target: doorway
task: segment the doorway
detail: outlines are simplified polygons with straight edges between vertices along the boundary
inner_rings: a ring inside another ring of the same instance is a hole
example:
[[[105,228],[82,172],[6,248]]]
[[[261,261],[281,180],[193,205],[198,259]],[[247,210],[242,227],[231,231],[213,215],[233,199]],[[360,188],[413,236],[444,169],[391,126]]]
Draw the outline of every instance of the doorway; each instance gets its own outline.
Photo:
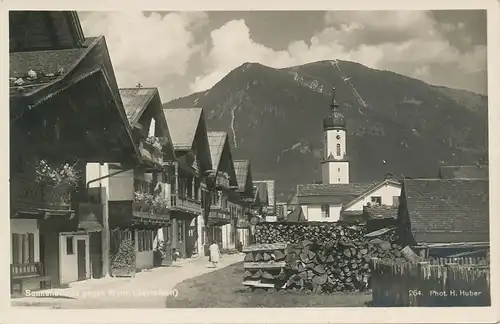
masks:
[[[77,260],[78,276],[78,280],[84,280],[87,278],[86,263],[86,241],[84,240],[77,240]]]
[[[89,246],[91,270],[92,278],[97,279],[102,277],[103,258],[102,257],[102,236],[101,232],[91,232],[89,238]]]

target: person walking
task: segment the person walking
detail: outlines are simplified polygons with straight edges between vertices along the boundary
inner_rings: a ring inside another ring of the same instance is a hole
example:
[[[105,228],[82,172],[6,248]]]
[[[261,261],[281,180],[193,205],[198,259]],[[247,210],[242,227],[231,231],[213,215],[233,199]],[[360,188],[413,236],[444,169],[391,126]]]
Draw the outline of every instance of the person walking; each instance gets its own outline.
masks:
[[[209,247],[210,259],[215,269],[216,267],[217,269],[217,265],[221,258],[220,251],[218,244],[214,241],[213,242]]]

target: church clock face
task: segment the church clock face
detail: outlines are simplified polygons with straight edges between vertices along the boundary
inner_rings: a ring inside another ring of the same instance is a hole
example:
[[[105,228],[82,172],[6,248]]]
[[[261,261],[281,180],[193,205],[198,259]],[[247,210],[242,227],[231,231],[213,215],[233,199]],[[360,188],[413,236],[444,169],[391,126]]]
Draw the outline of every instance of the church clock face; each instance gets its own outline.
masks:
[[[337,135],[336,138],[338,140],[340,140],[340,135]]]

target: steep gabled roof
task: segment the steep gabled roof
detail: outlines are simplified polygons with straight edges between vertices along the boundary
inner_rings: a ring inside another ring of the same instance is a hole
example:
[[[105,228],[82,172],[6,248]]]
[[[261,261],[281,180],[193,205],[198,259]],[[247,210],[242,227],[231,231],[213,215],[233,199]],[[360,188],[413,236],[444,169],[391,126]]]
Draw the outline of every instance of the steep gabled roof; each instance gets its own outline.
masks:
[[[156,88],[121,88],[119,91],[129,123],[132,128],[139,122],[144,113],[148,109],[153,109],[154,114],[151,114],[156,118],[165,118],[165,117],[162,111],[162,104],[158,89]],[[172,137],[166,120],[161,120],[156,125],[157,127],[161,127],[163,140],[163,161],[173,161],[176,159],[174,145],[173,147]]]
[[[286,216],[286,221],[289,222],[300,222],[307,221],[302,211],[302,208],[299,206],[297,206],[293,211]]]
[[[151,101],[158,92],[157,88],[120,88],[120,93],[127,117],[129,121],[132,126],[136,123]]]
[[[441,166],[439,170],[439,177],[443,179],[488,179],[488,165],[462,165],[460,166]]]
[[[200,161],[202,169],[202,172],[212,170],[212,163],[207,135],[207,131],[204,114],[202,108],[164,108],[163,112],[165,116],[172,140],[175,151],[188,151],[196,147],[197,149],[196,155]]]
[[[489,180],[428,179],[405,179],[403,183],[404,196],[414,237],[417,242],[438,243],[451,242],[489,242]]]
[[[11,96],[28,96],[34,93],[60,81],[70,74],[94,47],[101,41],[102,37],[87,38],[85,44],[80,48],[76,48],[57,50],[47,50],[9,53],[9,66],[10,92]],[[30,69],[36,73],[36,78],[28,78],[28,72]],[[13,82],[20,78],[24,81],[21,85],[17,85]]]
[[[207,133],[213,167],[214,170],[218,170],[219,165],[227,138],[227,133],[223,131],[211,131]]]
[[[245,187],[247,183],[248,174],[250,169],[250,162],[247,160],[234,160],[234,163],[235,169],[238,185],[238,191],[240,192],[244,192],[246,188]]]
[[[174,147],[177,150],[188,150],[192,148],[194,140],[203,112],[202,108],[166,108],[168,109],[163,109],[168,125],[171,134]]]
[[[361,195],[368,190],[379,184],[379,182],[368,182],[364,183],[334,184],[315,184],[297,185],[297,197],[300,204],[304,203],[325,204],[334,204],[345,205]]]
[[[238,186],[238,182],[233,160],[227,132],[221,131],[212,131],[207,133],[213,170],[216,171],[221,170],[222,165],[226,165],[226,170],[222,170],[228,172],[230,179],[230,186]],[[227,157],[227,161],[222,160]]]

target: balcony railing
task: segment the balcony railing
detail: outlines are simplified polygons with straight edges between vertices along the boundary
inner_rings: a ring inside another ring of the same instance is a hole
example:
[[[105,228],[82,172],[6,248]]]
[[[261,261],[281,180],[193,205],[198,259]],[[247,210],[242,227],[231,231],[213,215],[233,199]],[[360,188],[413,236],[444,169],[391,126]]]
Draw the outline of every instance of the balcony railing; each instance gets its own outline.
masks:
[[[11,276],[14,278],[33,276],[43,276],[44,274],[42,263],[38,262],[30,262],[32,263],[15,264],[11,264]]]
[[[171,205],[173,210],[177,210],[186,212],[194,214],[201,214],[202,211],[201,202],[200,200],[191,197],[187,197],[179,195],[174,195],[174,193],[171,197]]]
[[[71,212],[71,195],[73,191],[73,187],[63,185],[55,186],[46,185],[31,181],[12,178],[10,181],[10,193],[12,209],[21,213],[25,212],[32,213],[49,211],[60,213]]]
[[[171,207],[168,200],[160,198],[159,196],[155,196],[147,194],[143,194],[136,192],[134,200],[132,204],[132,211],[135,216],[155,219],[164,220],[169,220]]]
[[[216,186],[219,188],[229,188],[230,186],[229,178],[228,174],[224,173],[218,173],[216,177]]]
[[[228,224],[231,222],[231,218],[230,213],[224,212],[221,210],[211,210],[208,217],[209,223],[214,224]]]
[[[151,144],[145,139],[141,139],[139,147],[140,152],[143,157],[154,163],[161,164],[163,163],[163,153],[160,148],[156,147],[152,144]]]

